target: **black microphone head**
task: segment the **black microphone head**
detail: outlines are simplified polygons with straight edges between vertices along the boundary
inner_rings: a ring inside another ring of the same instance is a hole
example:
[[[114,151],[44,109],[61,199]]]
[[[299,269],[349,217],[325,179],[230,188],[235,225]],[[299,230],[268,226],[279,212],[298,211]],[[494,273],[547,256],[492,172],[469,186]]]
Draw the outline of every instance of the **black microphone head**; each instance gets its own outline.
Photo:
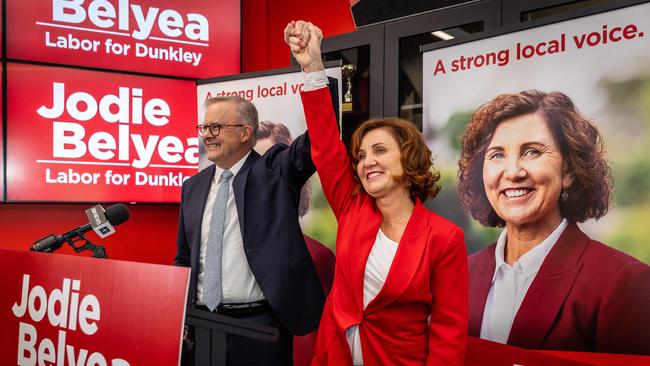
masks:
[[[118,203],[107,207],[104,213],[106,217],[110,224],[114,226],[119,225],[123,223],[128,220],[130,215],[128,210],[126,206],[122,203]]]

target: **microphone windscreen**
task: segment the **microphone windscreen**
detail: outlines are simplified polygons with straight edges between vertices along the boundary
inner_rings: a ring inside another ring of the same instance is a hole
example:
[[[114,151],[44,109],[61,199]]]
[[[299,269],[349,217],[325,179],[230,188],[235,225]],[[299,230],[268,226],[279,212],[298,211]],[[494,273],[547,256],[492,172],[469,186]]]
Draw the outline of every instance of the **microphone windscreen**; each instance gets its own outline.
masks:
[[[118,203],[110,206],[106,208],[105,213],[104,211],[106,217],[110,224],[114,226],[119,225],[123,223],[128,220],[130,215],[128,210],[126,206],[122,203]]]

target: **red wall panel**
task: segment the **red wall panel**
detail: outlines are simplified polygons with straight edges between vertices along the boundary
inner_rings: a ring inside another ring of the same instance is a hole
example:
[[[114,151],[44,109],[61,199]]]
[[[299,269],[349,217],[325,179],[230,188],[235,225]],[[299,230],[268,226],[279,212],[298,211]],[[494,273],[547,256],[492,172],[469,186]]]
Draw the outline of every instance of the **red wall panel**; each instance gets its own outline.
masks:
[[[319,26],[323,32],[325,37],[355,31],[354,23],[350,9],[350,0],[334,0],[328,1],[308,0],[303,2],[298,6],[291,2],[276,0],[242,0],[242,71],[247,72],[286,67],[290,65],[290,54],[282,36],[282,32],[288,22],[300,19],[309,21]]]
[[[137,204],[128,206],[130,213],[130,219],[121,225],[116,226],[114,234],[102,240],[93,231],[87,232],[87,237],[91,242],[105,246],[109,258],[160,264],[172,264],[176,249],[176,236],[178,204]],[[0,205],[0,232],[2,236],[0,247],[27,250],[32,243],[50,234],[62,234],[78,226],[88,224],[85,210],[94,204],[13,204],[5,203]],[[55,253],[78,255],[66,244]],[[89,251],[82,255],[91,255]]]

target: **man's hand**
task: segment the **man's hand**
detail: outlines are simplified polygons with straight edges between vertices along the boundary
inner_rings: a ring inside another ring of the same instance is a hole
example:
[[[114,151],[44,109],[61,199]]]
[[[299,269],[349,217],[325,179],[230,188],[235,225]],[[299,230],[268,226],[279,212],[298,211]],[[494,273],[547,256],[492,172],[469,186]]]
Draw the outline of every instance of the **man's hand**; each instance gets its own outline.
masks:
[[[312,72],[324,69],[321,57],[321,49],[322,33],[320,29],[311,23],[300,20],[288,23],[284,31],[284,40],[289,46],[294,57],[305,72]]]

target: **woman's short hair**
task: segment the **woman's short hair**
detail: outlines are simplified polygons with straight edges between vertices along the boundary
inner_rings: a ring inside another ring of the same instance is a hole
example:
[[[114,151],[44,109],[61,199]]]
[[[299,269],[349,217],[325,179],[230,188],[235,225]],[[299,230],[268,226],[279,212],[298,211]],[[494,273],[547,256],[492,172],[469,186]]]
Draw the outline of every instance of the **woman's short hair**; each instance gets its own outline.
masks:
[[[268,121],[260,121],[257,133],[257,140],[263,140],[269,138],[276,144],[279,143],[283,143],[287,145],[291,144],[293,139],[289,130],[283,123],[275,123]],[[310,182],[306,182],[301,191],[299,206],[299,216],[302,217],[307,213],[309,208],[312,190]]]
[[[486,226],[505,226],[505,221],[498,216],[490,204],[485,192],[482,172],[485,153],[497,127],[502,122],[522,115],[535,114],[541,116],[546,123],[560,149],[567,171],[573,175],[573,183],[566,191],[568,195],[566,201],[559,199],[561,215],[571,221],[583,222],[590,218],[600,218],[607,213],[613,187],[611,171],[605,159],[603,139],[594,124],[579,112],[569,97],[558,91],[546,93],[536,90],[528,90],[518,93],[500,95],[479,107],[473,114],[462,137],[462,150],[459,162],[459,176],[458,193],[462,206],[477,220]]]
[[[426,144],[421,134],[412,122],[398,118],[388,118],[384,119],[371,119],[361,124],[353,134],[351,141],[350,156],[355,179],[359,182],[356,168],[359,162],[358,154],[362,139],[369,131],[385,127],[396,140],[400,149],[400,158],[404,173],[400,180],[409,190],[412,201],[417,198],[423,202],[429,197],[435,197],[440,189],[437,182],[440,178],[440,173],[434,169],[431,156],[431,151]],[[360,189],[364,188],[360,184]]]

